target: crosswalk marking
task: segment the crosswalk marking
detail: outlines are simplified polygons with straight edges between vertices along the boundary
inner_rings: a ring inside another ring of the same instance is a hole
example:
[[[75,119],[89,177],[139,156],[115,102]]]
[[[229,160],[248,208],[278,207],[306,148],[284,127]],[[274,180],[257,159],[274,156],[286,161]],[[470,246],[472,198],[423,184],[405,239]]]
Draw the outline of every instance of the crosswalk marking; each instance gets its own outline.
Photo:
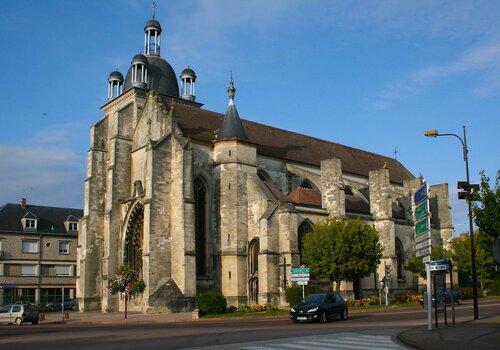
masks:
[[[351,333],[350,335],[342,334],[332,335],[327,337],[323,336],[318,336],[311,339],[303,339],[297,338],[285,340],[274,341],[257,346],[242,346],[241,349],[252,350],[293,350],[297,349],[306,350],[338,350],[342,349],[347,350],[375,350],[398,349],[402,348],[396,344],[387,336],[371,335],[367,335]]]
[[[382,335],[363,334],[352,332],[341,332],[324,335],[319,335],[260,341],[235,344],[228,344],[196,348],[199,350],[234,350],[238,349],[253,350],[383,350],[404,349],[392,341],[390,336]]]

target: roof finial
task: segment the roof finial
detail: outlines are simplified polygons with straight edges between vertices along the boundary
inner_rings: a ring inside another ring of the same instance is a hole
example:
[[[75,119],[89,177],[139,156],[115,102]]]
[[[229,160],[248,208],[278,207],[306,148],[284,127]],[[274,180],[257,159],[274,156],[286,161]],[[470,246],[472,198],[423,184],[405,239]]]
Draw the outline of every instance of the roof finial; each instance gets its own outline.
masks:
[[[156,6],[156,2],[154,1],[153,0],[152,7],[152,19],[155,19]]]
[[[230,77],[230,79],[229,84],[227,89],[228,93],[228,96],[231,104],[232,101],[234,103],[235,92],[236,90],[234,86],[233,74],[231,70]]]

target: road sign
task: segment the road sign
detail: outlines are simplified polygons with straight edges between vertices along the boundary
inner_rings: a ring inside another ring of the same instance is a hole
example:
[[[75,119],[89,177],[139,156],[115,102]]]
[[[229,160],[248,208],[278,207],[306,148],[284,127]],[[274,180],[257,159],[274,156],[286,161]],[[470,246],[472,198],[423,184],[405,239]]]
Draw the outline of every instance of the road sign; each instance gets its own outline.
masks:
[[[429,263],[431,272],[432,271],[445,271],[449,269],[449,265],[447,260],[442,259],[440,260],[431,260]]]
[[[425,248],[429,247],[429,243],[428,240],[424,240],[426,241],[422,241],[418,243],[417,243],[415,248],[417,251]]]
[[[291,273],[292,275],[299,274],[310,274],[310,270],[309,268],[305,268],[301,267],[297,268],[292,267],[291,269]]]
[[[430,227],[429,223],[429,219],[430,218],[426,217],[420,220],[415,223],[415,235],[418,236],[425,233],[429,231]]]
[[[429,213],[428,202],[429,201],[425,200],[415,207],[415,219],[418,220],[423,217],[427,215]]]
[[[291,280],[292,282],[307,281],[311,280],[310,279],[309,277],[300,277],[302,278],[293,277],[292,275]]]
[[[300,285],[308,285],[308,281],[298,281],[297,284]]]
[[[425,256],[430,255],[431,251],[431,249],[429,245],[428,247],[420,250],[416,251],[416,255],[417,257],[421,257]]]
[[[425,182],[424,185],[415,192],[414,197],[414,203],[417,204],[421,203],[421,202],[427,198],[427,185]]]
[[[425,240],[429,240],[430,238],[430,231],[429,231],[426,233],[422,234],[415,237],[415,242],[417,243]]]

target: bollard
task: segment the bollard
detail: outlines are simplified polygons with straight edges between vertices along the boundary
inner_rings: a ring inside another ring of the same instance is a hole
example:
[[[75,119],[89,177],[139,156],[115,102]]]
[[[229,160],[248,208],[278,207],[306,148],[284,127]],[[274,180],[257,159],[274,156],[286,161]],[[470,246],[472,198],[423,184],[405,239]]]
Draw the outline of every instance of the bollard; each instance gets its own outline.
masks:
[[[39,321],[45,321],[45,317],[44,313],[40,313],[39,316]]]
[[[64,315],[64,319],[67,320],[70,318],[69,315],[69,314],[67,311]]]

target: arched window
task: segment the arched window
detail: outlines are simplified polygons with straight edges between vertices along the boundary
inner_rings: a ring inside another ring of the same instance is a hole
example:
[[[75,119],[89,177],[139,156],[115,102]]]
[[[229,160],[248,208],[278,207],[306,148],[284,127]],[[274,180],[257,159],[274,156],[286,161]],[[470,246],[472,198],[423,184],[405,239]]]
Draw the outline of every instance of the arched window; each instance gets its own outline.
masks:
[[[267,172],[261,169],[260,168],[257,172],[258,177],[264,182],[270,182],[270,177],[267,173]]]
[[[258,271],[258,255],[260,248],[259,240],[257,239],[253,239],[249,245],[249,251],[248,255],[249,261],[249,270],[250,276],[254,276],[257,275]]]
[[[197,276],[205,276],[207,271],[206,266],[207,255],[206,238],[206,228],[207,222],[206,218],[207,212],[206,208],[207,204],[207,189],[204,181],[200,178],[196,178],[194,184],[195,210],[195,240],[196,262],[196,270]]]
[[[397,278],[400,279],[404,279],[404,249],[402,244],[399,238],[395,238],[395,251],[397,263]]]
[[[141,276],[142,274],[142,255],[143,227],[144,209],[141,203],[136,204],[129,217],[125,236],[124,259],[124,263],[133,269]]]
[[[313,190],[314,188],[312,184],[308,179],[304,179],[301,183],[300,187]]]
[[[302,258],[303,242],[304,236],[308,233],[312,232],[313,228],[311,223],[307,220],[304,220],[300,225],[298,229],[298,249],[300,253],[300,264],[302,264]]]
[[[348,195],[353,196],[354,195],[351,187],[350,186],[346,186],[345,185],[344,190],[345,195]]]

